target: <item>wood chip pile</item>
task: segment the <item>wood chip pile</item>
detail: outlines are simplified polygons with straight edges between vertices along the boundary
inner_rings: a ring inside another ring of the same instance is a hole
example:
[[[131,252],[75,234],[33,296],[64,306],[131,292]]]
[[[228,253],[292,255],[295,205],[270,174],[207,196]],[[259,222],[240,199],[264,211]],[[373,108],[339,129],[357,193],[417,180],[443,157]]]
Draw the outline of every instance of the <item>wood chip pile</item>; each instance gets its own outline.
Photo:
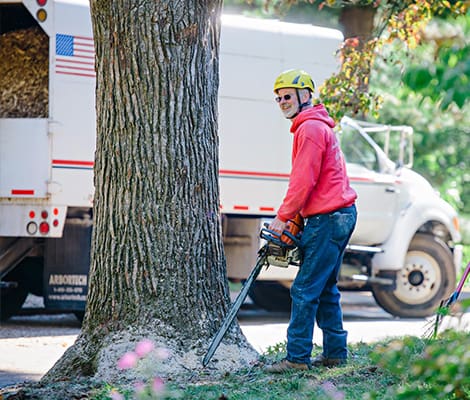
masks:
[[[49,47],[49,38],[39,27],[6,32],[0,36],[0,118],[43,118],[48,116],[48,79],[49,65],[48,61]]]

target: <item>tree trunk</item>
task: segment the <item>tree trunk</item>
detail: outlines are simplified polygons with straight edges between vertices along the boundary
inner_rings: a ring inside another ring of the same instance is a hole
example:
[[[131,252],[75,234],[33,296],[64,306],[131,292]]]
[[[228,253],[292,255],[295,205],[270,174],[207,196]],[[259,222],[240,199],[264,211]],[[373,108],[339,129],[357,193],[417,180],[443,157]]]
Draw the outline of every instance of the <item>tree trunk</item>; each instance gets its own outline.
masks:
[[[170,350],[171,356],[158,372],[162,375],[201,368],[201,360],[230,303],[226,274],[219,214],[217,108],[219,39],[222,0],[201,1],[113,1],[91,0],[97,62],[97,146],[95,160],[94,232],[88,305],[81,333],[77,341],[45,376],[44,381],[87,376],[112,382],[124,376],[116,367],[116,361],[140,339],[147,338]],[[253,359],[256,355],[235,323],[222,350],[230,351],[230,357],[219,357],[219,368],[228,367],[223,361],[230,361],[230,368],[238,367]]]
[[[353,116],[364,119],[365,115],[361,111],[361,102],[360,97],[369,92],[369,80],[373,65],[373,54],[369,53],[369,49],[371,45],[375,46],[374,42],[369,42],[374,36],[374,28],[375,30],[374,19],[378,8],[371,6],[346,6],[341,9],[339,20],[345,40],[343,47],[343,56],[347,57],[349,51],[360,52],[362,61],[354,66],[356,70],[353,74],[352,80],[357,82],[354,89],[355,99],[347,104]],[[341,69],[345,68],[344,61]],[[347,64],[346,68],[352,67]]]
[[[374,26],[374,18],[376,14],[377,8],[370,6],[364,7],[352,6],[342,7],[339,19],[339,21],[342,27],[342,31],[345,39],[352,38],[357,38],[361,44],[373,38]]]

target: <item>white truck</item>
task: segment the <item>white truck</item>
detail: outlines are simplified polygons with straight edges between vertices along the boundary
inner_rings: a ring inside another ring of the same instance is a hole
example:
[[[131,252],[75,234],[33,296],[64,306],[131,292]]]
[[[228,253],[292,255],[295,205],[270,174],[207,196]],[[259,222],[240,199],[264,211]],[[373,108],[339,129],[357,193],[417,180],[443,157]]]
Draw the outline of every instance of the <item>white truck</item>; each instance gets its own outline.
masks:
[[[28,293],[43,296],[45,309],[70,311],[80,317],[85,309],[91,244],[95,134],[95,91],[94,49],[88,0],[0,0],[0,40],[15,32],[33,29],[36,41],[43,42],[47,56],[41,72],[46,76],[46,106],[43,112],[28,114],[5,110],[5,100],[14,97],[14,104],[29,95],[27,67],[37,58],[33,53],[18,65],[21,84],[0,88],[0,318],[5,320],[19,311]],[[281,70],[300,66],[313,74],[318,85],[339,67],[334,54],[343,39],[340,31],[311,26],[226,15],[222,17],[219,104],[221,214],[229,279],[242,281],[251,270],[260,244],[259,232],[262,221],[273,217],[284,195],[289,176],[291,137],[288,124],[271,98],[273,80]],[[344,260],[340,283],[344,289],[372,290],[377,301],[384,309],[397,316],[421,316],[431,314],[439,302],[454,286],[459,257],[459,236],[456,212],[439,197],[425,180],[404,165],[405,154],[402,150],[395,164],[370,136],[370,131],[393,132],[391,127],[365,126],[345,117],[340,132],[351,181],[358,194],[359,220]],[[287,289],[296,273],[295,266],[284,269],[272,267],[263,272],[250,294],[256,304],[269,309],[282,308],[289,304]],[[410,130],[406,126],[401,132],[401,144],[411,144]],[[22,54],[27,56],[32,47],[20,42]],[[9,62],[8,57],[0,61],[0,71],[10,71],[2,63]],[[20,33],[23,42],[31,37]],[[12,93],[12,87],[18,87],[18,93]]]

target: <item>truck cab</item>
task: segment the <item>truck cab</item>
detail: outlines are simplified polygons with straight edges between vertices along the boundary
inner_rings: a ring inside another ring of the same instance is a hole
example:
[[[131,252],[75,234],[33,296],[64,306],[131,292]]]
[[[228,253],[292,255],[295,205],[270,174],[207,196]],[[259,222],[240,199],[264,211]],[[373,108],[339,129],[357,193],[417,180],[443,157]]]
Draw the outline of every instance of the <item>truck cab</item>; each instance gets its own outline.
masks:
[[[394,126],[355,121],[346,117],[341,121],[340,138],[352,184],[358,195],[358,210],[361,215],[350,243],[366,246],[372,246],[382,250],[372,255],[366,281],[378,304],[394,315],[408,317],[425,316],[433,313],[442,299],[448,296],[454,290],[457,272],[461,265],[462,252],[457,214],[453,208],[441,198],[439,194],[424,177],[412,170],[413,156],[413,129],[409,126]],[[343,286],[347,287],[348,281],[343,274]],[[348,277],[354,282],[355,275]]]

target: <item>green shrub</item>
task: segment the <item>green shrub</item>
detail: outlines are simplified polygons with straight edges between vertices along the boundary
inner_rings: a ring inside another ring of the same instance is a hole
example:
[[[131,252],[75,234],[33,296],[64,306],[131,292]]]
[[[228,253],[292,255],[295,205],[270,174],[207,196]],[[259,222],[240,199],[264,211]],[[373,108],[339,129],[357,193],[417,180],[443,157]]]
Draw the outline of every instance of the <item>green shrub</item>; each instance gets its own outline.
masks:
[[[470,399],[470,334],[450,330],[443,333],[437,340],[427,340],[414,337],[408,337],[377,346],[371,357],[372,361],[382,368],[399,377],[401,381],[389,389],[386,398],[401,400],[408,399],[432,400],[445,399]],[[377,395],[372,393],[367,398],[378,399]],[[384,398],[382,393],[380,399]]]

